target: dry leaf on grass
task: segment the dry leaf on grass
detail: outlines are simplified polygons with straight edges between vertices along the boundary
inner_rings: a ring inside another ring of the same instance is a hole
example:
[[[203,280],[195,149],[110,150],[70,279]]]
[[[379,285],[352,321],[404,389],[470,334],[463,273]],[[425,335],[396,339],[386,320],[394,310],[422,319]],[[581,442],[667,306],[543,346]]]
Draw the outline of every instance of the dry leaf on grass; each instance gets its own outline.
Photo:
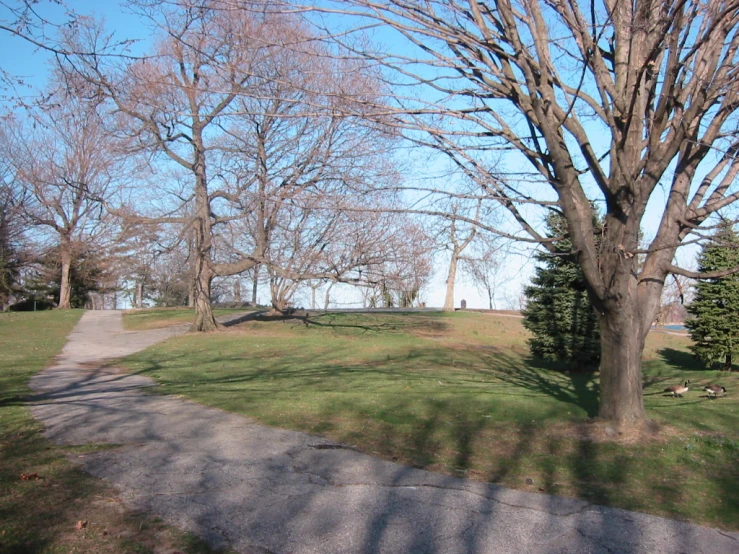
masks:
[[[76,523],[75,528],[78,530],[80,530],[86,527],[88,523],[86,520],[80,520]]]
[[[23,473],[20,475],[20,479],[25,481],[34,480],[39,480],[44,478],[40,476],[36,472],[28,474]]]

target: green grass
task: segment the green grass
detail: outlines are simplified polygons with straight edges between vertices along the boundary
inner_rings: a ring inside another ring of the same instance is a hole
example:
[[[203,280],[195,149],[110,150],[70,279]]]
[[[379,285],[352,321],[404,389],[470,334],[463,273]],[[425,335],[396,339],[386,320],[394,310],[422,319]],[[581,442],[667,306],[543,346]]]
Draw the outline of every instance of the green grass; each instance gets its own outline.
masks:
[[[251,321],[225,333],[174,338],[125,360],[128,367],[158,379],[161,393],[184,395],[211,406],[248,415],[267,424],[319,434],[355,446],[368,453],[420,467],[507,485],[515,488],[583,498],[599,504],[621,507],[729,529],[739,529],[739,471],[739,413],[738,376],[698,370],[687,351],[687,339],[665,334],[651,334],[645,353],[645,402],[650,417],[665,425],[661,434],[641,440],[604,440],[604,426],[591,420],[597,415],[598,376],[559,372],[529,357],[526,345],[527,333],[516,318],[459,312],[452,314],[328,314],[301,321]],[[696,386],[683,400],[664,397],[662,388],[690,378]],[[697,385],[717,381],[730,389],[729,397],[713,400],[702,397]]]
[[[31,392],[26,385],[32,375],[51,363],[64,344],[67,336],[82,314],[82,310],[0,314],[0,443],[0,551],[4,554],[57,554],[87,552],[99,554],[152,553],[160,547],[170,546],[168,552],[208,553],[212,551],[196,538],[173,530],[149,516],[131,513],[123,509],[113,488],[81,471],[66,458],[105,446],[59,447],[42,436],[43,427],[31,415],[24,403]],[[38,474],[39,479],[23,480],[21,474]],[[77,521],[87,521],[83,529],[76,529]]]
[[[187,308],[152,308],[140,310],[131,310],[123,313],[123,318],[124,328],[127,330],[146,330],[160,328],[169,326],[191,324],[194,319],[194,313],[193,309]],[[223,316],[239,314],[250,311],[256,311],[258,308],[240,308],[238,309],[217,309],[213,311],[216,318]]]

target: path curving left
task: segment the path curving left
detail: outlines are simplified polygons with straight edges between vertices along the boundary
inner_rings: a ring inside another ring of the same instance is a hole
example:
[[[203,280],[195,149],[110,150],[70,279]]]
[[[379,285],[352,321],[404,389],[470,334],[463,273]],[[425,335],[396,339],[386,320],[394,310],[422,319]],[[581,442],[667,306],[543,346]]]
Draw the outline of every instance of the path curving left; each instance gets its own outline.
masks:
[[[647,515],[597,506],[582,501],[524,492],[419,470],[368,456],[317,437],[261,425],[241,416],[213,409],[180,398],[151,395],[144,390],[154,383],[145,377],[122,373],[103,364],[104,360],[124,356],[185,331],[185,327],[143,332],[124,332],[120,311],[89,311],[84,314],[55,365],[35,376],[30,385],[38,393],[32,402],[32,412],[45,424],[49,438],[64,444],[111,443],[122,446],[74,459],[87,471],[116,485],[128,507],[155,513],[169,523],[197,533],[215,546],[229,546],[245,554],[506,553],[696,553],[726,554],[739,552],[739,535]]]

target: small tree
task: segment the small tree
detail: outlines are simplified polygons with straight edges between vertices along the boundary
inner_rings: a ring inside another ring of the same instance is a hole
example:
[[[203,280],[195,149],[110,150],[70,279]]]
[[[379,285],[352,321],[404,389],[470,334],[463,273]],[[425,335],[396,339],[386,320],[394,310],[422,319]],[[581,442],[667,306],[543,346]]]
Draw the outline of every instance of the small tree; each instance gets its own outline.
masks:
[[[532,354],[547,360],[572,364],[579,370],[596,367],[600,359],[600,337],[596,315],[587,294],[585,280],[581,269],[571,257],[572,245],[568,238],[555,241],[556,254],[548,251],[536,253],[535,258],[539,263],[530,286],[525,288],[525,294],[528,300],[527,306],[523,311],[524,325],[533,335],[529,342]],[[552,214],[547,218],[548,236],[554,238],[566,234],[567,223],[559,214]]]
[[[496,292],[499,286],[508,282],[512,278],[502,276],[503,263],[505,259],[505,254],[501,245],[495,236],[482,236],[471,256],[467,258],[464,267],[464,271],[478,289],[486,295],[488,300],[488,306],[490,310],[496,309],[495,302]]]
[[[725,277],[701,280],[695,286],[696,297],[687,309],[694,318],[685,322],[689,330],[694,344],[691,348],[696,357],[708,366],[718,363],[723,363],[723,368],[732,371],[733,354],[739,353],[739,274],[735,273]],[[706,273],[739,266],[739,236],[731,225],[722,225],[711,242],[703,246],[699,259],[699,272]]]

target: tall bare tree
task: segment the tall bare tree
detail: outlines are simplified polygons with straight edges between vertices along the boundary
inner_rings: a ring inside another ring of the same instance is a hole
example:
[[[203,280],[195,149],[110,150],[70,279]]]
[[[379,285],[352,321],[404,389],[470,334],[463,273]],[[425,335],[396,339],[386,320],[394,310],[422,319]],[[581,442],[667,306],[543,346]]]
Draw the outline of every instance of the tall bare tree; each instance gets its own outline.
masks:
[[[372,78],[358,67],[322,56],[322,48],[292,15],[238,9],[246,5],[212,0],[177,0],[170,2],[132,0],[128,3],[157,26],[155,50],[147,58],[136,60],[80,54],[66,56],[61,64],[69,74],[80,75],[114,104],[117,121],[135,149],[158,156],[157,164],[169,163],[190,179],[190,190],[178,195],[179,206],[169,206],[170,214],[149,221],[188,225],[194,236],[192,260],[194,274],[196,319],[191,329],[201,331],[216,328],[210,304],[212,278],[239,274],[259,264],[270,264],[267,258],[270,233],[283,203],[293,201],[297,190],[350,186],[365,166],[355,162],[373,145],[366,132],[354,132],[359,117],[342,105],[361,107],[361,102],[346,100]],[[68,37],[69,52],[110,52],[110,45],[100,28],[93,25]],[[268,211],[252,240],[221,240],[221,234],[234,236],[230,226],[253,212],[264,215]]]
[[[348,46],[395,72],[393,79],[406,91],[415,84],[417,94],[398,92],[397,124],[410,130],[409,137],[446,153],[472,179],[503,204],[525,233],[518,238],[551,247],[537,228],[533,204],[561,212],[566,219],[573,254],[585,274],[589,294],[598,313],[602,342],[600,415],[606,419],[640,426],[644,421],[641,360],[645,339],[656,313],[665,280],[670,273],[698,277],[672,262],[679,245],[698,236],[699,227],[739,198],[735,176],[739,170],[736,117],[739,106],[737,67],[739,4],[736,0],[504,0],[478,1],[350,0],[326,8],[393,28],[419,55],[404,46],[394,51],[367,48],[361,40]],[[594,239],[590,211],[592,199],[604,205],[605,219],[599,245]],[[657,232],[646,249],[639,249],[639,230],[646,217],[659,221]]]
[[[128,137],[135,148],[155,154],[187,174],[191,181],[190,193],[181,201],[188,206],[186,215],[159,217],[158,222],[184,224],[191,227],[194,238],[192,257],[196,315],[192,330],[203,331],[217,328],[210,303],[211,285],[214,276],[237,273],[248,269],[256,262],[250,258],[235,260],[226,267],[218,267],[213,256],[214,227],[221,221],[213,205],[214,200],[223,195],[217,169],[212,166],[221,153],[224,120],[233,115],[240,94],[259,95],[269,78],[266,74],[274,44],[286,35],[286,29],[268,15],[262,18],[235,9],[212,9],[212,1],[178,0],[170,3],[134,2],[129,3],[157,26],[155,50],[152,55],[138,61],[81,54],[66,57],[61,64],[68,73],[81,76],[114,104],[119,126]],[[100,53],[110,48],[107,36],[97,25],[79,29],[68,37],[68,51]]]
[[[453,202],[448,210],[449,215],[441,220],[443,228],[439,234],[439,240],[444,243],[444,248],[450,252],[450,259],[446,285],[445,301],[443,307],[443,311],[454,311],[454,291],[459,263],[463,261],[462,254],[474,239],[479,231],[475,223],[480,217],[480,202],[473,217],[467,217],[465,222],[457,218],[462,208],[460,202]]]
[[[503,246],[496,237],[487,235],[482,240],[478,240],[473,251],[466,259],[463,267],[464,271],[471,279],[477,288],[487,296],[489,310],[497,309],[495,298],[497,289],[511,280],[511,277],[502,276],[503,263],[506,256]]]
[[[60,309],[70,309],[71,289],[70,272],[75,255],[90,249],[97,239],[103,237],[111,221],[103,208],[102,200],[111,195],[115,179],[112,169],[115,165],[113,141],[101,122],[95,103],[84,98],[84,91],[67,86],[64,82],[56,80],[56,89],[24,114],[7,118],[0,134],[0,140],[7,154],[17,184],[22,190],[23,218],[58,250],[60,258],[61,284],[58,305]]]

